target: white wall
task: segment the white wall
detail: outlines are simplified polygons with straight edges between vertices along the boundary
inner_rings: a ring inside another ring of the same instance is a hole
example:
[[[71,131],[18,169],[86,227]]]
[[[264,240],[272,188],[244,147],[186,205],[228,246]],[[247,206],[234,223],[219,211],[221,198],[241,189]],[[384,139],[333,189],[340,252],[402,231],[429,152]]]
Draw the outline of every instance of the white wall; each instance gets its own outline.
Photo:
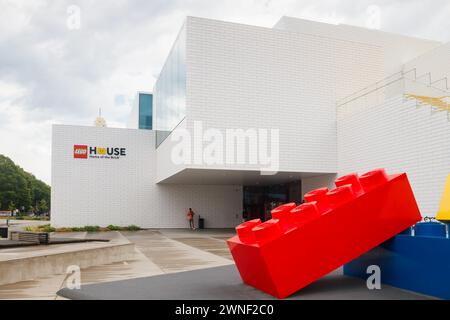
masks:
[[[397,172],[406,172],[411,182],[423,216],[435,216],[438,208],[446,177],[450,172],[450,114],[446,112],[440,112],[432,111],[432,107],[428,105],[418,106],[415,100],[403,100],[403,94],[407,93],[428,96],[439,96],[450,95],[441,90],[446,88],[445,81],[435,83],[432,87],[428,86],[430,80],[428,76],[421,76],[431,72],[431,81],[435,81],[450,75],[450,43],[435,48],[423,54],[416,57],[401,67],[406,71],[415,68],[419,79],[411,82],[414,73],[408,73],[405,79],[354,101],[344,106],[338,108],[338,153],[339,173],[343,174],[353,170],[362,172],[378,167],[384,167],[392,173]]]
[[[234,227],[241,221],[242,205],[242,190],[240,186],[159,185],[155,184],[156,174],[155,132],[148,130],[142,130],[53,125],[52,146],[52,224],[56,226],[75,226],[94,225],[105,226],[112,224],[123,226],[133,224],[146,228],[161,227],[183,228],[187,226],[185,215],[190,206],[205,219],[206,227],[212,228],[223,227]],[[119,159],[73,159],[73,147],[76,144],[111,147],[126,147],[127,155]]]
[[[385,167],[389,173],[407,172],[423,216],[435,216],[443,190],[445,180],[450,171],[450,123],[447,118],[447,112],[431,113],[429,106],[417,107],[414,101],[404,101],[402,96],[398,95],[378,105],[357,106],[353,110],[345,112],[338,111],[338,140],[339,174],[344,174],[355,171],[361,173],[379,167]]]
[[[418,56],[404,65],[404,70],[410,70],[416,67],[417,76],[422,78],[419,79],[421,82],[429,84],[429,77],[426,76],[427,73],[431,72],[431,81],[433,82],[441,79],[446,77],[450,77],[450,43],[447,43],[419,56]],[[442,89],[446,89],[445,82],[441,81],[432,85]],[[448,86],[450,86],[450,78],[448,81]],[[412,74],[409,75],[411,78]]]
[[[335,188],[336,187],[334,183],[336,179],[337,175],[335,174],[325,174],[327,175],[314,176],[316,177],[303,178],[301,181],[302,199],[304,195],[305,194],[313,190],[326,187],[331,190]]]
[[[205,128],[215,128],[223,130],[227,128],[263,128],[280,130],[280,171],[329,173],[337,170],[335,99],[351,93],[359,86],[377,81],[383,74],[381,49],[373,45],[297,33],[289,31],[258,27],[198,18],[188,18],[186,25],[187,29],[187,111],[186,118],[187,128],[192,130],[194,121],[202,121]],[[209,166],[205,165],[201,167],[212,168],[260,169],[260,166],[248,165]]]
[[[319,36],[329,37],[346,40],[373,44],[381,47],[385,58],[383,62],[385,74],[388,75],[400,71],[401,66],[412,59],[429,51],[439,46],[439,42],[384,32],[379,30],[363,28],[359,27],[342,24],[337,25],[317,22],[291,17],[283,16],[274,27],[277,29],[289,30],[307,34],[313,34]]]
[[[137,93],[132,103],[132,108],[129,116],[127,120],[127,128],[132,129],[138,129],[139,125],[139,93]]]
[[[178,130],[185,130],[185,120],[183,120],[172,132],[156,150],[156,182],[160,182],[167,178],[176,174],[185,169],[187,166],[181,163],[178,163],[172,159],[173,147],[180,141],[171,139],[175,136],[177,136]]]

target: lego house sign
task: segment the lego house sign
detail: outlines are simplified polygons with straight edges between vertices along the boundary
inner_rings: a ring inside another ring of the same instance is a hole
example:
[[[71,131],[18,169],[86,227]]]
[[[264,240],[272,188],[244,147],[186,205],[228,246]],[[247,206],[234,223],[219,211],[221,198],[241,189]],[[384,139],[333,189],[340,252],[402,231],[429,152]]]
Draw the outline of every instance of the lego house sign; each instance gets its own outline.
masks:
[[[73,150],[73,157],[76,159],[119,159],[126,156],[126,148],[120,147],[101,147],[97,146],[79,145],[74,145]]]

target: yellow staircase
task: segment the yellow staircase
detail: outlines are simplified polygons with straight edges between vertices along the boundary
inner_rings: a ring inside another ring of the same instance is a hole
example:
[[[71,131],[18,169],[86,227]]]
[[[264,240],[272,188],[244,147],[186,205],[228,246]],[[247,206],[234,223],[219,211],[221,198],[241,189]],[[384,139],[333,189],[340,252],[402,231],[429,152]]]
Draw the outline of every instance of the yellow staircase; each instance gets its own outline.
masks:
[[[417,101],[422,104],[426,104],[434,107],[442,111],[445,111],[450,112],[450,103],[447,101],[450,101],[450,96],[446,96],[436,97],[426,96],[411,94],[406,94],[404,95],[406,99],[413,99]]]

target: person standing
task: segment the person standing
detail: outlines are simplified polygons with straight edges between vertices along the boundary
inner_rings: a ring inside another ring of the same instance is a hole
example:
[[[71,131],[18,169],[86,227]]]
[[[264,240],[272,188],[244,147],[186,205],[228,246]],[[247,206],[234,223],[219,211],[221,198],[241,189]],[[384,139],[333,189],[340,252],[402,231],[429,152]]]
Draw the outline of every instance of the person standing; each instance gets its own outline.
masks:
[[[195,230],[194,220],[194,216],[195,214],[192,209],[193,208],[189,208],[189,210],[187,214],[187,218],[189,222],[189,226],[191,230]]]

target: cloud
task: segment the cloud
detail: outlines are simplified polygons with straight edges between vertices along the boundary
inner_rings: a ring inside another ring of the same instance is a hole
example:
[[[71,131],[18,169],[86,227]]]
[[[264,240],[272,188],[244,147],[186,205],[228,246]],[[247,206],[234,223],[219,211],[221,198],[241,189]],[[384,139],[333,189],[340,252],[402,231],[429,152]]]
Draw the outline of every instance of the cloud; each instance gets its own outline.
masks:
[[[381,11],[381,28],[386,31],[444,41],[450,38],[449,20],[450,4],[445,0],[437,0],[426,3],[420,0],[400,1],[386,0],[321,0],[232,0],[222,1],[200,0],[136,0],[132,1],[120,0],[97,1],[83,0],[33,0],[0,0],[0,97],[0,153],[6,154],[25,168],[50,183],[51,123],[61,123],[91,125],[100,108],[110,126],[124,126],[136,91],[151,91],[171,47],[187,15],[218,19],[267,27],[273,26],[282,15],[286,15],[333,23],[343,23],[365,26],[367,19],[367,6],[378,5]],[[80,9],[80,29],[68,29],[68,19],[73,18],[73,12],[67,10],[74,5]]]

